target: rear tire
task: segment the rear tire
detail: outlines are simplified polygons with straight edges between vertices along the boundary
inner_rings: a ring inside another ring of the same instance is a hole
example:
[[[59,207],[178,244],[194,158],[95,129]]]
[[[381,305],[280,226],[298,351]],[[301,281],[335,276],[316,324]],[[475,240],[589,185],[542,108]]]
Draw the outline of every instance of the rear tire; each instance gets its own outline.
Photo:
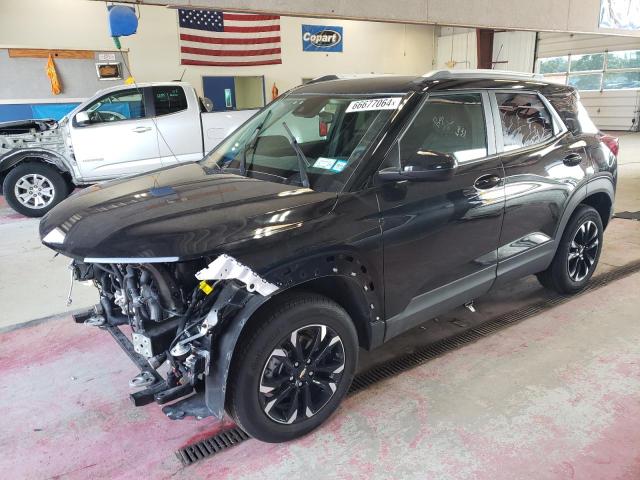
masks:
[[[347,392],[352,381],[357,361],[358,349],[357,334],[351,319],[344,309],[326,297],[309,292],[285,296],[261,314],[245,337],[241,339],[233,358],[228,384],[227,411],[249,435],[266,442],[283,442],[305,435],[323,423],[335,410]]]
[[[33,162],[25,162],[18,165],[8,172],[3,182],[3,192],[7,202],[15,211],[29,217],[41,217],[68,196],[70,190],[68,183],[61,173],[54,167],[45,163]]]
[[[564,231],[559,245],[551,265],[544,271],[537,274],[538,281],[545,287],[562,294],[574,294],[586,287],[597,266],[602,247],[603,235],[603,225],[599,214],[594,208],[586,205],[579,205],[567,224]]]

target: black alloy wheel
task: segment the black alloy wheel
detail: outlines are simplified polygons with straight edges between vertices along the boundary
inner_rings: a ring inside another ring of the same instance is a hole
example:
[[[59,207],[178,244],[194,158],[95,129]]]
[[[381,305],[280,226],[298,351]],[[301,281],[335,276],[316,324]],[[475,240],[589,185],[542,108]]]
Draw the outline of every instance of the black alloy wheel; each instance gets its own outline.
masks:
[[[593,220],[587,220],[578,228],[570,245],[567,260],[567,265],[569,276],[573,281],[578,282],[582,281],[590,272],[592,267],[595,263],[599,245],[599,229]]]
[[[310,292],[290,292],[277,296],[248,322],[234,352],[227,385],[226,410],[242,429],[256,439],[268,442],[283,442],[305,435],[323,423],[336,409],[347,393],[354,375],[358,354],[358,336],[353,321],[342,307],[327,297]]]
[[[336,391],[344,370],[345,360],[344,346],[340,337],[333,329],[324,325],[310,325],[297,329],[288,336],[282,339],[278,346],[272,351],[263,369],[259,389],[260,405],[267,416],[278,423],[292,424],[311,417],[327,404]]]
[[[604,230],[600,214],[593,207],[583,204],[578,206],[565,227],[554,257],[549,267],[544,271],[537,274],[538,279],[543,286],[562,294],[572,294],[581,290],[586,286],[596,269],[602,247]]]

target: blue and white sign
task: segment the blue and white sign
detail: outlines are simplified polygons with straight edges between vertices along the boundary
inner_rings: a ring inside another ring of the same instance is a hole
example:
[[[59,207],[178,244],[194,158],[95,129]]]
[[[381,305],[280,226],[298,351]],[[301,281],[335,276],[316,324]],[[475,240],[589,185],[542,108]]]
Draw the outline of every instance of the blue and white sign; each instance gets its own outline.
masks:
[[[302,28],[302,43],[303,51],[322,52],[343,52],[343,28],[338,26],[307,25],[303,23]]]

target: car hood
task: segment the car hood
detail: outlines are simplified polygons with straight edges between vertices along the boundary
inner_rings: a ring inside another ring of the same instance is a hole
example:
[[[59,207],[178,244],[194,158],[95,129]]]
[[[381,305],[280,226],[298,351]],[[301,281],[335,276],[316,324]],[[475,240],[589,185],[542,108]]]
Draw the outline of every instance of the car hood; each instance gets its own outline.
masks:
[[[40,234],[44,244],[67,256],[78,259],[114,259],[114,263],[128,259],[146,259],[150,261],[165,261],[188,260],[225,251],[225,247],[249,239],[256,239],[277,234],[288,235],[306,222],[329,213],[335,204],[337,194],[333,192],[316,192],[310,189],[217,172],[206,168],[196,162],[126,179],[94,185],[68,198],[53,209],[40,222]]]

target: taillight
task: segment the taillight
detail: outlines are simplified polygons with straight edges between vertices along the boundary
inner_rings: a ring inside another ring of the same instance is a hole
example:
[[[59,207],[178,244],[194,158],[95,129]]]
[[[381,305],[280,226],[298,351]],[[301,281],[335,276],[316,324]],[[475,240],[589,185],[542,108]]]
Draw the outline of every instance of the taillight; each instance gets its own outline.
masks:
[[[600,140],[607,146],[616,157],[618,156],[619,148],[619,139],[616,137],[609,135],[605,134],[601,134],[600,136]]]

